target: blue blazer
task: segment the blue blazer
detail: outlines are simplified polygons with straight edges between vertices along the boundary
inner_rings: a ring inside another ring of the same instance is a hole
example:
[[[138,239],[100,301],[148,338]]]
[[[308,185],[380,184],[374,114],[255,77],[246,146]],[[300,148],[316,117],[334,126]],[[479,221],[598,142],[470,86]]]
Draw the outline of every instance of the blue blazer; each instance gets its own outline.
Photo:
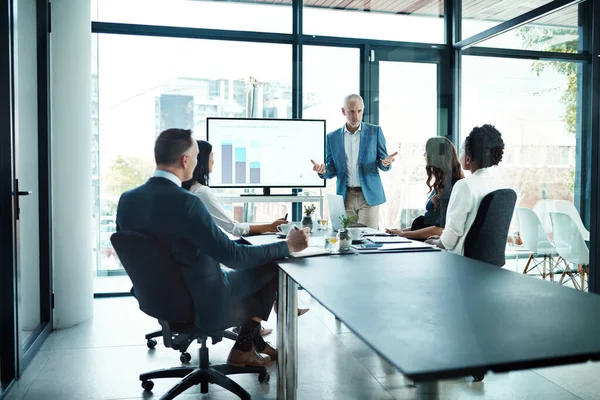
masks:
[[[230,240],[216,224],[202,202],[197,196],[162,177],[153,177],[141,186],[122,194],[117,209],[117,229],[133,230],[151,235],[166,245],[176,264],[180,267],[194,303],[195,313],[195,323],[199,328],[207,330],[218,330],[225,329],[239,322],[234,320],[231,289],[226,275],[220,267],[221,263],[233,269],[243,269],[254,268],[290,254],[287,245],[284,241],[268,245],[258,246],[242,245]]]
[[[386,168],[381,161],[388,156],[385,139],[381,127],[363,122],[361,128],[360,144],[358,162],[359,166],[358,171],[363,194],[367,203],[371,206],[376,206],[386,202],[385,195],[378,168],[385,172],[391,169],[391,164]],[[328,134],[326,142],[326,173],[320,176],[325,179],[337,178],[337,194],[346,197],[347,185],[347,170],[344,140],[344,128],[342,127]]]

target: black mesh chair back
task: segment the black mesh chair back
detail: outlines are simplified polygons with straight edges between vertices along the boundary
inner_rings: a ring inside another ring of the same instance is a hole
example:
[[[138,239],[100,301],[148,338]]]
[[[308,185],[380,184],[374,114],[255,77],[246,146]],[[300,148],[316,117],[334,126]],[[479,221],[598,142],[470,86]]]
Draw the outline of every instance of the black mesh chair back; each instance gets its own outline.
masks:
[[[136,297],[143,312],[159,320],[168,321],[172,323],[194,323],[194,311],[192,299],[180,269],[173,261],[167,249],[161,242],[150,236],[139,232],[120,230],[111,236],[111,242],[124,268],[132,281]]]
[[[503,266],[505,263],[505,251],[508,234],[516,202],[516,193],[511,189],[501,189],[490,193],[484,197],[480,205],[475,219],[465,239],[464,248],[464,256],[498,266]]]

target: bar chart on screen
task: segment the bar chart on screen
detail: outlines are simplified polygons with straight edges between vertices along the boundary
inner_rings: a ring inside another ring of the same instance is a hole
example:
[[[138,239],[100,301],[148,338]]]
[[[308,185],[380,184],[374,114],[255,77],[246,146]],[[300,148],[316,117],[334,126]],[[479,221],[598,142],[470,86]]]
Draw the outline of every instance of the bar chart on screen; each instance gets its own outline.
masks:
[[[324,182],[312,169],[311,159],[324,161],[325,132],[325,120],[275,120],[208,118],[207,123],[207,138],[213,145],[213,155],[215,162],[211,178],[211,186],[216,187],[323,187]]]

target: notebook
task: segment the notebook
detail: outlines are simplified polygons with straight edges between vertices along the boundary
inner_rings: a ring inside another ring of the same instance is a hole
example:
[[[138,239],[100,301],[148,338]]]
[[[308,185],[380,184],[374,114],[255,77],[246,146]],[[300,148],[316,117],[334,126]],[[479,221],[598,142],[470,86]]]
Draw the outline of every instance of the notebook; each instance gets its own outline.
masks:
[[[331,254],[329,250],[322,247],[312,247],[310,246],[305,249],[299,252],[295,252],[290,254],[291,257],[296,258],[310,257],[313,256],[327,255]]]
[[[371,236],[373,237],[368,237],[368,240],[374,243],[409,243],[412,241],[411,240],[398,236]]]
[[[399,243],[377,243],[357,245],[352,245],[352,247],[361,252],[392,252],[415,251],[436,251],[441,249],[436,247],[422,242],[414,241],[410,241]]]

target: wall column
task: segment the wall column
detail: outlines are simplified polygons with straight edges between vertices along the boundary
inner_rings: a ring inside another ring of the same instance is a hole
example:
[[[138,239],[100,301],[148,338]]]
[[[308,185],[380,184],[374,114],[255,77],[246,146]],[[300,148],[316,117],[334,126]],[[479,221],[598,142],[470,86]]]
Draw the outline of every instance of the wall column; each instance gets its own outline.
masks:
[[[58,329],[70,327],[89,320],[93,314],[93,277],[91,151],[92,140],[91,133],[91,18],[90,1],[80,0],[52,0],[51,25],[51,114],[52,136],[51,152],[52,166],[53,280],[55,301],[54,327]]]

